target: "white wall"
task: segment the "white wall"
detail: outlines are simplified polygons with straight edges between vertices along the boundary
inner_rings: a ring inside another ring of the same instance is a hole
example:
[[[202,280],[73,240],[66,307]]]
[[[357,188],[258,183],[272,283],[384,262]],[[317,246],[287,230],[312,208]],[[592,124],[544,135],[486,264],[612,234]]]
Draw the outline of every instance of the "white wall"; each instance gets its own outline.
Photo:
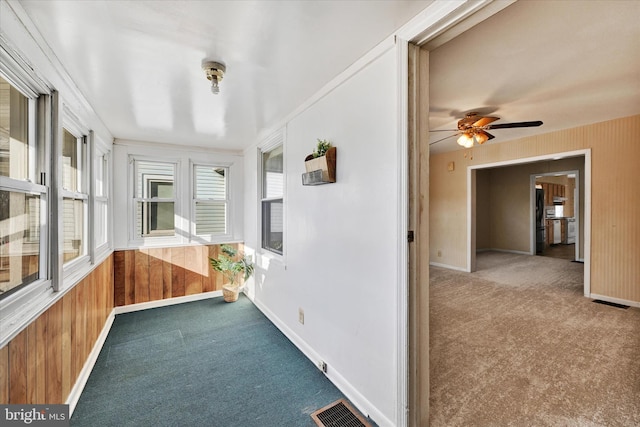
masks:
[[[170,238],[154,237],[144,245],[164,246],[229,242],[241,242],[244,234],[243,209],[243,181],[244,177],[243,166],[243,157],[241,153],[219,152],[189,147],[121,140],[116,140],[113,146],[113,200],[115,225],[114,236],[114,249],[122,249],[138,247],[141,243],[131,241],[129,234],[133,218],[129,210],[128,203],[133,196],[130,181],[130,171],[129,156],[139,157],[160,161],[179,162],[175,180],[176,196],[180,205],[175,214],[182,219],[176,221],[177,236]],[[192,185],[190,171],[190,162],[201,164],[209,164],[229,167],[229,235],[216,238],[210,242],[190,235],[190,222],[192,203]]]
[[[399,164],[397,140],[397,53],[395,48],[390,48],[370,64],[286,123],[285,130],[285,256],[276,257],[258,253],[258,267],[250,294],[258,306],[315,362],[323,359],[328,365],[328,376],[361,409],[382,426],[396,424],[397,390],[397,276]],[[337,149],[337,183],[318,186],[302,186],[301,176],[304,171],[304,158],[313,151],[317,138],[330,140]],[[249,250],[260,245],[258,221],[257,151],[255,147],[245,152],[245,244]],[[298,323],[298,308],[304,309],[305,325]]]

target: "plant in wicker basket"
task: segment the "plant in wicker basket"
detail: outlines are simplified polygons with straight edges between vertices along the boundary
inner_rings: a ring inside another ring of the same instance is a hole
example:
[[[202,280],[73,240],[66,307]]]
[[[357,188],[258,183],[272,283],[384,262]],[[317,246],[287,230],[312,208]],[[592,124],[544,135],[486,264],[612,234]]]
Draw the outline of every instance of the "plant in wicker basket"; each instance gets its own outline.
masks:
[[[254,265],[249,258],[229,245],[221,245],[221,252],[217,258],[209,258],[211,266],[214,270],[222,273],[228,282],[222,286],[224,301],[231,302],[237,301],[240,287],[236,280],[241,273],[245,281],[254,273]]]

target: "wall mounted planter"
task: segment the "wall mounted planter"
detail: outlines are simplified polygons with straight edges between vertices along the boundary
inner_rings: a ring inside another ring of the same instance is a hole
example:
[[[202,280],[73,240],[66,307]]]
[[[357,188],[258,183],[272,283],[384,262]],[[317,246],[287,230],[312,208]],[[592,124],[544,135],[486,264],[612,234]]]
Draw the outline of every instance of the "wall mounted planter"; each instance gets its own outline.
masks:
[[[303,185],[318,185],[332,183],[336,182],[336,147],[332,147],[327,150],[325,155],[314,159],[312,154],[305,158],[305,166],[306,172],[302,176]]]

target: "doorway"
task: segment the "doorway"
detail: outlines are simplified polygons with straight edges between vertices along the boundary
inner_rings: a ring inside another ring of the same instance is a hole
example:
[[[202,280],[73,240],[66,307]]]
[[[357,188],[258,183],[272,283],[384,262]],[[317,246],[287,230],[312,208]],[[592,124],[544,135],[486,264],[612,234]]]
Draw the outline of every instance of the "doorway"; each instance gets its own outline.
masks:
[[[476,252],[491,249],[502,251],[536,255],[536,204],[535,177],[557,174],[576,175],[578,194],[574,197],[575,237],[575,260],[584,262],[584,296],[590,296],[590,265],[588,245],[590,234],[590,216],[588,208],[590,204],[590,150],[579,150],[500,162],[469,166],[467,170],[467,210],[467,272],[476,271]],[[482,234],[476,230],[489,230],[490,240],[485,240]],[[496,174],[487,181],[486,173]]]
[[[580,235],[579,231],[581,222],[580,197],[580,169],[566,171],[550,172],[531,175],[531,189],[535,201],[532,214],[534,221],[532,225],[535,235],[535,251],[532,243],[532,253],[541,256],[564,259],[572,261],[580,261]]]

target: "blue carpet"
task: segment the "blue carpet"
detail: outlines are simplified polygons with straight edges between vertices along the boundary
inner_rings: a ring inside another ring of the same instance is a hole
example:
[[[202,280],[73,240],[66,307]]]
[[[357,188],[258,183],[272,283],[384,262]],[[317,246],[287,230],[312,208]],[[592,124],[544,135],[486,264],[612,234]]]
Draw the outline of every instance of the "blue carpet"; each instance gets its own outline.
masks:
[[[315,426],[309,414],[345,396],[245,297],[241,296],[237,303],[229,304],[218,298],[125,314],[117,316],[71,419],[71,426],[146,426],[293,427]]]

